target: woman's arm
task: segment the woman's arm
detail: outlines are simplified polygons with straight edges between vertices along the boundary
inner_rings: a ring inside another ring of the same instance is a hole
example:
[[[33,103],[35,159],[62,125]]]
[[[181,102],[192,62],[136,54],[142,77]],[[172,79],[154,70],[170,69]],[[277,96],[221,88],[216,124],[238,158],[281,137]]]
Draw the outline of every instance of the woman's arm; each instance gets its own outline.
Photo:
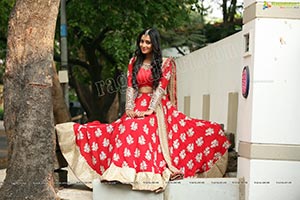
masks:
[[[133,66],[135,59],[136,58],[132,58],[129,63],[128,67],[127,76],[127,81],[126,98],[126,102],[125,106],[126,114],[131,117],[135,117],[136,115],[134,111],[133,110],[135,106],[134,101],[136,97],[137,92],[136,89],[133,88],[132,83],[132,74]]]
[[[168,58],[163,64],[162,72],[162,76],[159,82],[159,84],[155,91],[154,92],[148,109],[154,111],[160,102],[162,97],[166,94],[166,89],[169,83],[171,76],[172,65],[173,63],[171,58]]]

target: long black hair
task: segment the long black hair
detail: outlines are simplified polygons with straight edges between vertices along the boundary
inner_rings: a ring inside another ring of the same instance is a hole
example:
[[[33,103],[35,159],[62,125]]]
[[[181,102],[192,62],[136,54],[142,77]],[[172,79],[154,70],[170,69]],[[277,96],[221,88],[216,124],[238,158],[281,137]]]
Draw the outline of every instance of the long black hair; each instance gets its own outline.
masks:
[[[139,70],[146,56],[147,55],[143,54],[140,48],[140,41],[142,36],[145,35],[149,35],[151,41],[152,47],[152,59],[151,63],[152,67],[151,69],[152,75],[153,85],[153,89],[155,89],[158,87],[159,81],[162,75],[162,68],[161,70],[162,64],[162,54],[160,46],[160,37],[159,33],[156,29],[150,28],[152,29],[146,29],[141,32],[138,36],[137,41],[136,40],[137,49],[135,52],[136,59],[134,65],[133,70],[132,83],[133,87],[137,89],[137,82],[136,77]]]

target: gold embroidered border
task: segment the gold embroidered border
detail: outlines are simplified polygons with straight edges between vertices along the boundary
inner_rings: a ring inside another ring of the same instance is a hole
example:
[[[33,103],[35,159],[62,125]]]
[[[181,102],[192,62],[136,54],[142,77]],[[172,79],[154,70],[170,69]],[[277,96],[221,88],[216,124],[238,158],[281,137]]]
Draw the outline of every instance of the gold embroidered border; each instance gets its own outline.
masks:
[[[63,154],[69,165],[69,167],[74,173],[77,178],[83,183],[90,188],[92,188],[92,180],[95,179],[100,178],[100,175],[90,168],[85,159],[80,153],[80,151],[75,141],[75,135],[73,129],[74,122],[69,122],[67,123],[59,124],[55,127],[57,132],[58,140],[62,154]]]
[[[165,160],[166,161],[169,168],[173,173],[180,173],[180,172],[176,167],[172,165],[168,144],[167,131],[164,114],[161,105],[159,105],[156,109],[156,113],[158,124],[158,130],[160,143],[162,150],[163,155]]]
[[[76,144],[75,139],[73,128],[74,122],[65,123],[56,125],[56,129],[59,143],[62,153],[67,161],[69,165],[69,167],[80,181],[90,188],[92,188],[92,180],[96,179],[100,179],[102,181],[118,181],[122,183],[132,185],[132,190],[139,190],[160,191],[165,189],[167,185],[171,175],[171,171],[167,168],[162,174],[162,175],[151,172],[142,172],[136,173],[135,169],[127,167],[118,167],[113,164],[106,170],[102,176],[97,173],[88,165],[84,157],[80,154],[80,150]]]

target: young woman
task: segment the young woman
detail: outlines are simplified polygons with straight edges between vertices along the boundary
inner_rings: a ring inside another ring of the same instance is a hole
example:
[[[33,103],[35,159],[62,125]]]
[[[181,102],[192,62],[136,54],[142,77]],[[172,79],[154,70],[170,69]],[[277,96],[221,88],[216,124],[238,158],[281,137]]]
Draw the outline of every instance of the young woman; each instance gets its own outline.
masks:
[[[56,126],[61,149],[70,166],[80,180],[88,184],[92,179],[99,178],[103,181],[115,181],[132,185],[132,189],[141,190],[160,191],[164,190],[169,180],[186,177],[210,177],[223,176],[226,170],[227,158],[227,150],[230,145],[226,138],[222,129],[217,123],[190,118],[176,109],[175,62],[170,58],[162,58],[159,34],[155,29],[146,29],[139,34],[137,41],[137,49],[134,56],[130,61],[127,74],[128,84],[126,95],[126,112],[121,118],[110,124],[102,124],[97,121],[85,124],[70,123],[60,124]]]

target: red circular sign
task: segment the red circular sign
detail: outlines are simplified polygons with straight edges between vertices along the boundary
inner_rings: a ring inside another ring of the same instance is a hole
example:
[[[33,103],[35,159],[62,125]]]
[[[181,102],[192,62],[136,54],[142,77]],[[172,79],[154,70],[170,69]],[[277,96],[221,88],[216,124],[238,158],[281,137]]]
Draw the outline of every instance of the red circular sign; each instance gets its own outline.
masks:
[[[242,94],[244,98],[247,98],[249,93],[250,81],[249,67],[247,66],[246,65],[243,69],[242,74]]]

